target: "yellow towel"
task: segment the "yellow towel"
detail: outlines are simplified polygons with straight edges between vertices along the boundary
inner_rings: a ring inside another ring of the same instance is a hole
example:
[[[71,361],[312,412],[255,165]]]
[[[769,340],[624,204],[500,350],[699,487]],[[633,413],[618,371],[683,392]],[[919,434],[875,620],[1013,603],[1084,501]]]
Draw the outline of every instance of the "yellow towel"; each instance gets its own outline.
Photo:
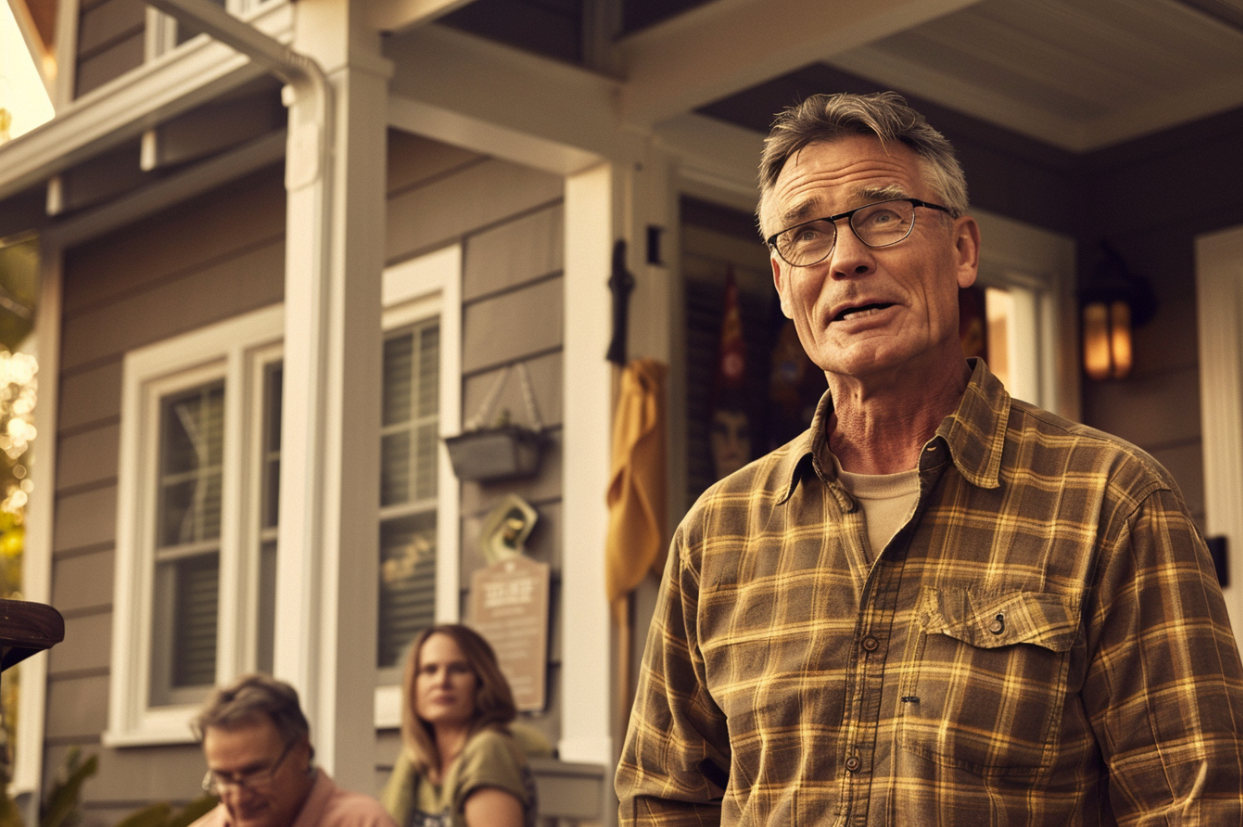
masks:
[[[613,432],[611,473],[608,491],[609,525],[606,549],[606,584],[609,603],[615,605],[641,583],[649,570],[660,574],[666,555],[664,528],[666,517],[666,435],[665,386],[667,366],[653,359],[637,359],[629,362],[622,375]]]

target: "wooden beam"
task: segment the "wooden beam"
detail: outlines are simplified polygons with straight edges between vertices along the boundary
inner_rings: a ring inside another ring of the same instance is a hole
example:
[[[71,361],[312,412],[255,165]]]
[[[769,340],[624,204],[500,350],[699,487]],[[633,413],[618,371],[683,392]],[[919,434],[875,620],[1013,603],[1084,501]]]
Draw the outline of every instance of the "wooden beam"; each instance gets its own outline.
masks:
[[[619,84],[609,77],[495,43],[445,27],[432,26],[389,39],[385,54],[397,66],[390,87],[390,120],[395,126],[440,140],[562,174],[579,171],[598,162],[601,157],[631,156],[637,136],[619,128],[615,106]]]
[[[819,0],[717,0],[626,38],[619,46],[619,62],[626,81],[621,98],[621,119],[632,124],[653,124],[697,108],[752,85],[972,5],[980,0],[840,0],[830,3]]]
[[[367,20],[369,25],[378,31],[392,33],[402,31],[434,20],[469,4],[473,0],[369,0],[367,8]]]

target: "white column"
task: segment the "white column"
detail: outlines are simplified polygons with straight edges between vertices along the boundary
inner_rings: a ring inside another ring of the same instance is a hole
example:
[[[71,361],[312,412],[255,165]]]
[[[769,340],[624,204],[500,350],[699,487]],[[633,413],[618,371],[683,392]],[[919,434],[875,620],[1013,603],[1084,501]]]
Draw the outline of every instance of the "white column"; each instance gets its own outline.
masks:
[[[369,791],[374,787],[374,703],[376,644],[381,306],[385,213],[384,194],[388,63],[379,57],[378,37],[357,24],[362,5],[341,0],[305,0],[298,4],[294,49],[320,63],[328,78],[332,99],[325,124],[322,98],[309,86],[287,90],[290,120],[287,159],[286,318],[275,673],[298,687],[311,723],[317,759],[344,787]]]
[[[611,305],[608,285],[613,244],[622,223],[624,185],[615,165],[605,163],[567,177],[565,191],[565,260],[564,423],[562,643],[562,717],[559,753],[562,760],[613,765],[614,751],[610,719],[613,666],[609,613],[605,593],[604,551],[608,514],[605,499],[609,471],[612,409],[610,364],[605,358],[610,336]]]

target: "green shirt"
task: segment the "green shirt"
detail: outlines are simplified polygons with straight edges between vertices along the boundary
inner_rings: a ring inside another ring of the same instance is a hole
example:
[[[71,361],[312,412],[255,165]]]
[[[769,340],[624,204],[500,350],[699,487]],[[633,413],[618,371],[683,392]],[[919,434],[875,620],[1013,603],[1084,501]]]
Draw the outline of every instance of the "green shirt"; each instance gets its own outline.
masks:
[[[464,806],[469,796],[477,790],[487,787],[500,789],[513,795],[522,803],[526,826],[533,827],[535,820],[535,797],[534,784],[521,749],[512,737],[496,729],[485,729],[472,736],[458,757],[449,768],[439,785],[416,773],[403,752],[399,757],[384,793],[383,803],[400,827],[465,827]]]
[[[833,404],[827,393],[807,434],[711,487],[688,513],[674,536],[617,775],[621,825],[1021,825],[1033,827],[1162,823],[1202,827],[1243,823],[1243,668],[1210,557],[1171,476],[1148,455],[1123,441],[1013,399],[980,361],[961,400],[925,446],[918,464],[920,494],[913,515],[869,561],[864,513],[835,476],[825,428]]]

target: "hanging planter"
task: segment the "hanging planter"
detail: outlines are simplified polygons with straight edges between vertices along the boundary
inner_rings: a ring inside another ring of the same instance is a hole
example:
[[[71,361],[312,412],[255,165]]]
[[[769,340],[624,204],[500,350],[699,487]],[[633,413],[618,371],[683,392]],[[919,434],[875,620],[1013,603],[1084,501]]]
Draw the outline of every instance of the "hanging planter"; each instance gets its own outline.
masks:
[[[546,441],[530,384],[529,376],[523,363],[518,363],[518,368],[525,402],[534,428],[510,423],[507,410],[496,425],[484,428],[480,423],[488,417],[498,395],[508,377],[511,366],[506,366],[492,386],[484,400],[479,412],[469,421],[461,434],[444,438],[455,474],[461,481],[486,482],[531,477],[538,473]]]

